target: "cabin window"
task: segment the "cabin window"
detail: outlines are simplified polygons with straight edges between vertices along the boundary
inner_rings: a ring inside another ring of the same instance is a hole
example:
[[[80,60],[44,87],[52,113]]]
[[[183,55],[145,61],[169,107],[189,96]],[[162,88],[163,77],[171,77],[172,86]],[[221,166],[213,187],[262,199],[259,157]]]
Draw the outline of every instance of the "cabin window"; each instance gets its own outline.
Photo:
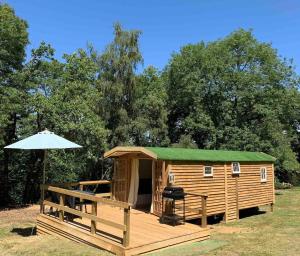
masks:
[[[238,162],[233,162],[232,165],[232,173],[235,174],[240,174],[241,173],[240,168],[240,163]]]
[[[174,184],[175,182],[175,175],[170,171],[168,175],[168,180],[170,184]]]
[[[204,176],[207,177],[212,177],[213,175],[213,167],[211,166],[204,166]]]
[[[262,182],[266,182],[267,180],[267,171],[266,167],[261,167],[260,171],[261,181]]]

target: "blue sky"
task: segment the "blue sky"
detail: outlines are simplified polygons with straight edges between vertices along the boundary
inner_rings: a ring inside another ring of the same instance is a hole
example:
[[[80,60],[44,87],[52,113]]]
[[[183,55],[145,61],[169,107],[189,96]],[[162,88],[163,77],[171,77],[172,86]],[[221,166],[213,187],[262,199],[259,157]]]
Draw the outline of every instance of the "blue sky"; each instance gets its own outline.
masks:
[[[172,53],[177,51],[185,44],[198,42],[202,40],[207,42],[221,38],[238,28],[253,29],[255,35],[259,40],[272,43],[282,57],[293,58],[298,75],[300,71],[300,0],[253,0],[249,1],[233,0],[149,0],[145,1],[137,0],[133,1],[123,0],[88,0],[84,1],[74,0],[53,0],[49,1],[27,0],[6,0],[15,10],[17,15],[28,21],[31,46],[27,50],[37,47],[42,40],[51,44],[56,50],[56,57],[61,59],[63,53],[71,53],[80,48],[85,48],[89,41],[101,52],[112,39],[113,23],[119,21],[125,29],[138,29],[143,32],[140,43],[141,49],[144,59],[144,67],[152,65],[160,69],[166,65]]]

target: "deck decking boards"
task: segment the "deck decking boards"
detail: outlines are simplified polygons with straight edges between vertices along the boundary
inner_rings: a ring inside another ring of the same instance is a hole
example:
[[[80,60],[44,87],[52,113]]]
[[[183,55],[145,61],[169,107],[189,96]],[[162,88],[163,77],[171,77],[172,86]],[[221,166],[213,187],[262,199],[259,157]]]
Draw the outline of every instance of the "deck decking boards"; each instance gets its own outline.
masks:
[[[61,222],[57,219],[43,214],[38,217],[37,227],[38,233],[44,234],[44,233],[60,235],[74,241],[84,243],[116,253],[118,255],[134,255],[144,253],[178,244],[194,241],[201,241],[209,238],[209,230],[201,228],[200,226],[189,223],[182,225],[171,226],[169,225],[160,223],[158,217],[148,213],[132,209],[130,213],[130,243],[128,247],[124,247],[121,242],[122,235],[122,231],[106,225],[97,223],[97,229],[98,231],[96,235],[91,234],[87,229],[77,227],[70,223],[66,222]],[[99,204],[97,211],[99,217],[108,219],[117,222],[122,223],[123,217],[123,211],[116,207]],[[82,219],[74,219],[75,222],[90,226],[90,221],[84,218]],[[101,235],[100,235],[99,231],[118,237],[115,241]],[[88,212],[92,211],[88,205]]]

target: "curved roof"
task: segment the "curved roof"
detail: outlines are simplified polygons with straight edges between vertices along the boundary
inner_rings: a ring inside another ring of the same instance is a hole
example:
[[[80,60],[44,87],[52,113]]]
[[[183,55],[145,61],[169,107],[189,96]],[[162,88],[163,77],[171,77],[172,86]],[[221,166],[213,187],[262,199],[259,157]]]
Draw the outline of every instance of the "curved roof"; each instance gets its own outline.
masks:
[[[127,154],[141,154],[146,156],[150,158],[163,160],[186,161],[198,161],[221,162],[273,162],[277,159],[267,154],[262,152],[232,151],[222,150],[211,150],[195,149],[177,148],[155,147],[116,147],[109,151],[104,154],[105,157],[116,157]]]

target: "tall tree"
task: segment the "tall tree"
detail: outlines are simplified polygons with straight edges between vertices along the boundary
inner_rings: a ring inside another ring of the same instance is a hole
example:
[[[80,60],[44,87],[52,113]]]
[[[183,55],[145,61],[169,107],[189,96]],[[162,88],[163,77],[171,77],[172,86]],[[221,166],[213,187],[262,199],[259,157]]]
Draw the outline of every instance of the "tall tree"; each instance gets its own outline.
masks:
[[[130,136],[134,145],[147,146],[165,146],[169,144],[168,134],[167,119],[168,112],[167,111],[167,95],[164,83],[164,79],[154,67],[150,66],[144,70],[144,72],[138,76],[136,81],[137,85],[134,92],[135,100],[133,106],[133,118],[131,125]]]
[[[104,127],[104,123],[98,114],[97,107],[102,98],[102,96],[96,88],[97,66],[91,53],[80,49],[76,53],[69,55],[64,55],[65,63],[60,63],[54,59],[54,49],[49,45],[42,43],[39,48],[32,51],[32,58],[26,65],[23,70],[23,76],[29,89],[29,98],[26,118],[23,119],[22,124],[18,130],[20,136],[24,137],[42,130],[46,128],[70,140],[74,141],[83,146],[83,149],[73,150],[62,150],[58,151],[52,150],[49,154],[49,164],[47,168],[47,182],[54,182],[73,181],[88,178],[101,178],[99,171],[101,163],[100,154],[106,150],[106,140],[107,132]],[[27,202],[38,199],[38,185],[41,181],[41,168],[42,156],[41,152],[36,151],[32,151],[27,159],[28,166],[32,166],[23,174],[23,202]]]
[[[299,170],[299,165],[290,144],[297,138],[299,126],[299,79],[294,70],[292,64],[288,61],[279,57],[275,49],[270,44],[258,42],[251,31],[246,31],[241,29],[220,40],[206,44],[202,42],[195,45],[188,45],[182,48],[180,53],[173,55],[166,71],[168,78],[167,84],[170,110],[169,121],[169,134],[173,143],[177,143],[182,136],[189,135],[199,148],[222,148],[239,150],[262,151],[270,153],[278,158],[278,170]]]
[[[8,151],[3,150],[3,146],[11,143],[16,136],[16,129],[18,120],[23,111],[22,107],[26,96],[25,90],[27,89],[20,82],[18,72],[22,67],[25,56],[25,48],[28,43],[27,23],[23,20],[15,15],[14,10],[5,4],[0,4],[0,103],[0,162],[0,204],[5,205],[9,202],[8,191],[8,185],[9,181],[8,177],[9,171],[9,165],[10,159]]]
[[[135,88],[137,85],[135,72],[138,66],[143,61],[139,48],[139,39],[141,32],[134,30],[130,31],[126,31],[122,29],[120,24],[114,24],[114,39],[112,43],[108,45],[104,53],[99,56],[99,89],[103,95],[103,102],[101,105],[101,115],[105,120],[107,129],[111,131],[109,139],[109,145],[112,147],[121,144],[126,144],[130,143],[130,135],[129,135],[131,120],[133,115],[134,95]]]

